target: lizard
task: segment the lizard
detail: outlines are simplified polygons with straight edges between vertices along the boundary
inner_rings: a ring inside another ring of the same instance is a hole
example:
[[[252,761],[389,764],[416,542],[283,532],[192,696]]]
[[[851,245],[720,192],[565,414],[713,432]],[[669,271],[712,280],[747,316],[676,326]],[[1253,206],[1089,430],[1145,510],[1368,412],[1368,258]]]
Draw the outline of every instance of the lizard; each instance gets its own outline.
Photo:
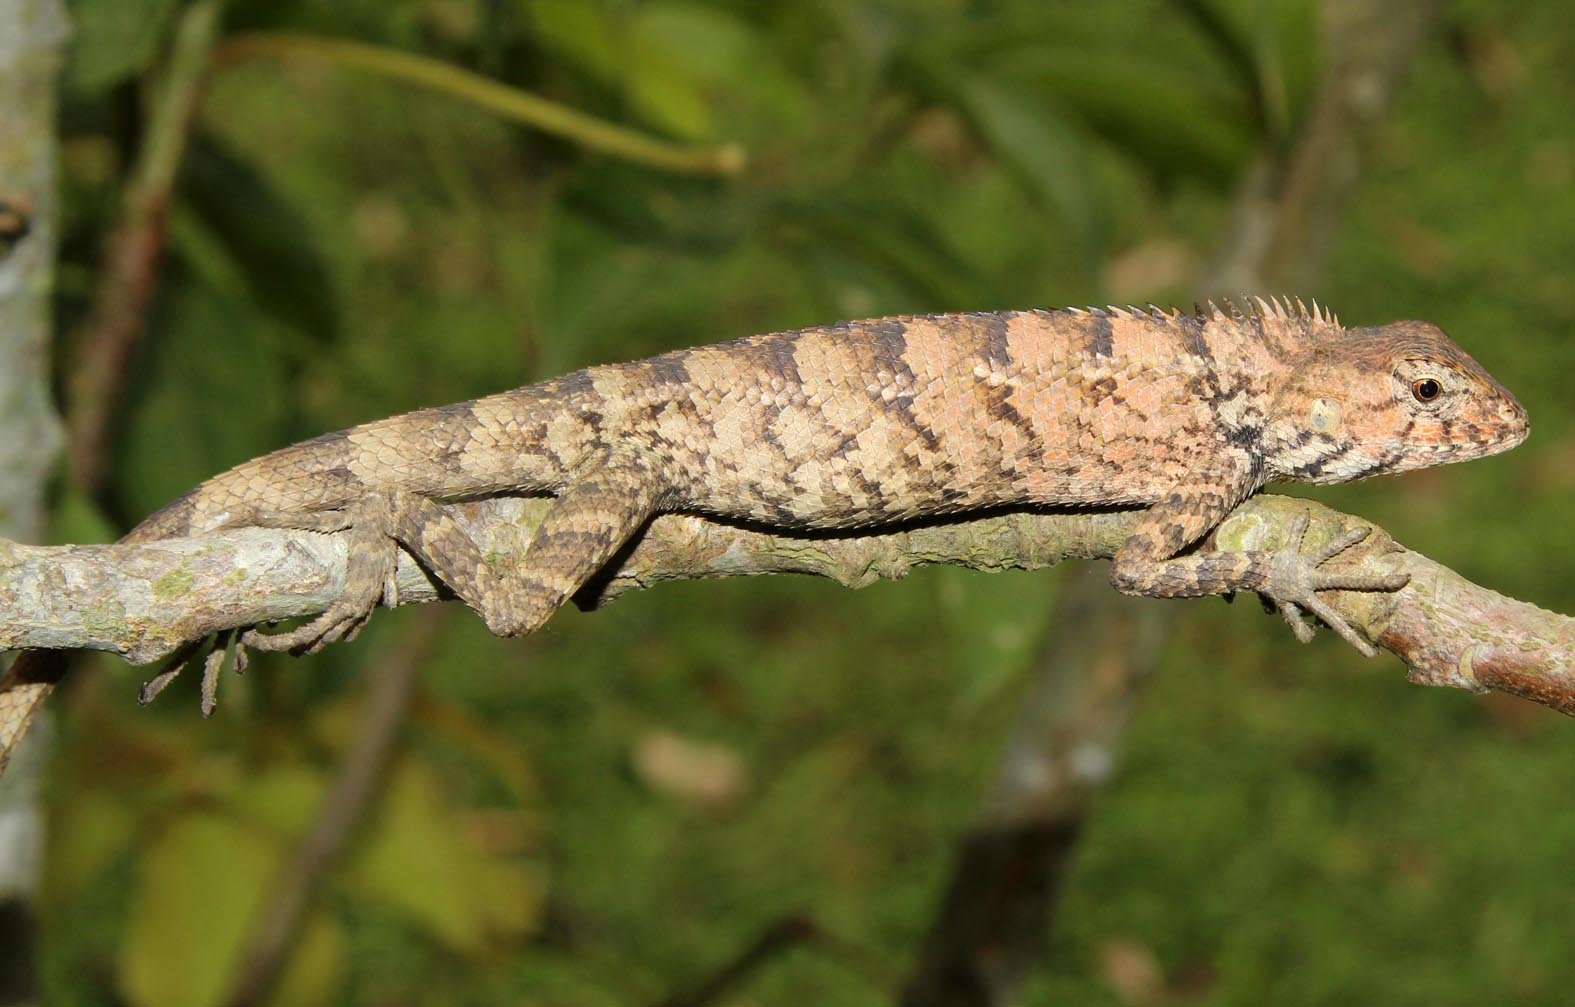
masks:
[[[1522,404],[1436,326],[1417,320],[1348,329],[1326,308],[1261,298],[1183,311],[1125,307],[899,316],[770,333],[585,370],[490,397],[393,416],[295,444],[218,474],[143,521],[122,540],[139,543],[251,525],[344,533],[351,542],[346,592],[318,617],[290,631],[242,631],[239,646],[305,653],[354,636],[389,590],[399,548],[411,553],[502,637],[535,632],[657,513],[677,510],[807,532],[859,529],[1010,507],[1147,508],[1113,558],[1109,580],[1122,593],[1174,598],[1256,591],[1279,608],[1302,641],[1312,638],[1309,612],[1367,655],[1376,653],[1318,593],[1327,590],[1397,591],[1405,577],[1329,565],[1367,532],[1352,529],[1309,555],[1302,552],[1303,523],[1278,551],[1196,552],[1194,548],[1235,506],[1271,482],[1337,483],[1491,455],[1521,443],[1530,429]],[[554,495],[555,501],[517,563],[485,557],[440,506],[442,500],[506,493]],[[0,759],[20,733],[56,677],[24,654],[0,684]]]

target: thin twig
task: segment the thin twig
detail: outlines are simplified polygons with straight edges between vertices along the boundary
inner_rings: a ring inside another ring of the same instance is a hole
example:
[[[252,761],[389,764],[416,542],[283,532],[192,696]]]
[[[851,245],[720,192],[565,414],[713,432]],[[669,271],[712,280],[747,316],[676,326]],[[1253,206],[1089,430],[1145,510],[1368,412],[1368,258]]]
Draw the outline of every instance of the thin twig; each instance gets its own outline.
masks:
[[[109,435],[132,354],[143,333],[146,311],[156,289],[163,256],[168,210],[204,79],[209,56],[223,16],[224,0],[201,0],[184,10],[175,30],[169,62],[151,99],[150,114],[141,136],[142,145],[122,199],[119,215],[106,245],[102,274],[89,315],[76,339],[75,358],[67,387],[68,463],[74,484],[90,495],[97,492],[105,475]]]
[[[271,887],[235,973],[226,1002],[233,1007],[250,1007],[267,999],[296,940],[322,880],[372,806],[397,749],[397,741],[408,714],[421,667],[432,650],[447,611],[441,609],[427,609],[410,627],[387,658],[372,665],[374,673],[354,740],[321,803],[310,831],[305,835]]]
[[[662,1007],[707,1007],[718,1002],[741,986],[768,964],[790,950],[820,938],[820,928],[809,914],[798,912],[781,917],[762,930],[747,946],[693,989],[667,998],[662,1003]]]
[[[501,116],[599,152],[652,167],[682,173],[731,175],[741,172],[747,164],[747,153],[737,144],[700,148],[678,145],[614,124],[552,101],[442,62],[410,53],[361,42],[298,34],[260,32],[237,35],[227,40],[215,51],[215,63],[220,66],[262,57],[309,58],[364,71],[447,94]]]

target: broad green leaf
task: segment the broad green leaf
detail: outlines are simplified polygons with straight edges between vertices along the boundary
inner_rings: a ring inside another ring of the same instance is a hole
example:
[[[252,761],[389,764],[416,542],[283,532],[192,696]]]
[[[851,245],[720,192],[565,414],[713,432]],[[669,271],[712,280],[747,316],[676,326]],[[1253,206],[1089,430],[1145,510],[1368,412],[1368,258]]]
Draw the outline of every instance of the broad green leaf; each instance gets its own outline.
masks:
[[[68,51],[66,80],[69,87],[86,92],[101,91],[125,78],[145,71],[156,58],[177,0],[78,0],[70,5],[74,33]]]
[[[654,3],[640,7],[630,24],[630,62],[625,79],[626,92],[633,108],[652,123],[679,136],[695,139],[731,138],[749,140],[792,128],[808,109],[808,98],[801,84],[785,71],[773,52],[750,24],[719,9],[689,3]]]
[[[245,940],[274,880],[280,861],[278,847],[256,831],[213,813],[199,812],[179,818],[152,840],[139,867],[118,967],[120,989],[131,1003],[153,1007],[218,1004],[229,983]],[[335,1002],[342,981],[344,940],[337,926],[318,912],[306,924],[279,984],[273,1003],[304,1005]]]
[[[365,828],[366,844],[356,851],[347,867],[350,879],[366,895],[388,906],[457,952],[477,956],[502,941],[515,940],[528,934],[538,925],[546,892],[541,874],[516,858],[496,856],[483,851],[460,830],[459,809],[447,799],[443,783],[426,763],[408,755],[394,766],[377,811]]]
[[[602,4],[594,0],[521,0],[521,6],[535,35],[544,47],[584,69],[605,85],[616,86],[622,78],[623,61],[621,56],[625,43],[617,21]]]

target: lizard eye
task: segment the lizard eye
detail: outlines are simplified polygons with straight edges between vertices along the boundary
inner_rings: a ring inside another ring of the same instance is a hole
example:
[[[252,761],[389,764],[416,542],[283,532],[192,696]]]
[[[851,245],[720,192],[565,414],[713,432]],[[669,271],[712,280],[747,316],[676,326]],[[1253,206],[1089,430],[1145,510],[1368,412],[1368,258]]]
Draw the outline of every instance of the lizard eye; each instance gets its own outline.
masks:
[[[1430,403],[1436,400],[1442,392],[1442,385],[1434,378],[1422,378],[1413,382],[1411,386],[1412,394],[1419,403]]]

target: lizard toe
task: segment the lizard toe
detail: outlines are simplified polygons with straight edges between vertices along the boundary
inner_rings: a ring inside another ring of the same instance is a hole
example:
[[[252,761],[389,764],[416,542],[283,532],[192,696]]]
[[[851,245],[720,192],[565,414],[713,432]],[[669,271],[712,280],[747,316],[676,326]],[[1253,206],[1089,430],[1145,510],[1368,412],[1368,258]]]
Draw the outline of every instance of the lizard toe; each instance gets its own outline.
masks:
[[[1280,600],[1275,602],[1277,608],[1299,641],[1305,644],[1312,642],[1315,636],[1315,630],[1306,620],[1302,611],[1297,605],[1289,601]]]
[[[1312,556],[1313,566],[1319,566],[1349,549],[1369,536],[1371,529],[1365,526],[1359,526],[1344,531],[1322,547]],[[1302,527],[1305,531],[1305,517]]]

